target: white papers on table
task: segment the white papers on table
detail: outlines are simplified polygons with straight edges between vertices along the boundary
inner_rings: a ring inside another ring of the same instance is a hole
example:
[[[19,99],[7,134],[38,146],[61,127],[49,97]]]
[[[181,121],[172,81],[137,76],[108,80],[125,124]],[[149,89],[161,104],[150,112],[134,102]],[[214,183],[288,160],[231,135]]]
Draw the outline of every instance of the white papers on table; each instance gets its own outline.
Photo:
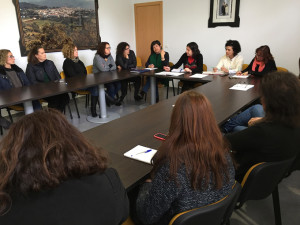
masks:
[[[234,90],[238,90],[245,91],[249,90],[249,89],[254,87],[254,85],[244,84],[236,84],[230,88],[228,89]]]
[[[230,77],[232,78],[247,78],[251,75],[234,75],[232,76]]]
[[[191,78],[203,78],[207,76],[206,74],[195,74],[191,76],[189,77]]]
[[[172,69],[171,72],[180,73],[180,72],[184,72],[184,69]]]
[[[151,164],[151,160],[154,155],[158,151],[153,149],[139,145],[137,145],[137,146],[125,153],[124,152],[124,156],[130,158],[150,164]]]
[[[148,70],[154,70],[158,68],[156,68],[144,68]]]
[[[222,75],[225,73],[223,71],[219,71],[215,72],[211,71],[205,71],[201,74],[212,75]]]
[[[163,70],[163,72],[155,73],[157,75],[174,76],[179,76],[185,73],[168,72],[164,72]]]

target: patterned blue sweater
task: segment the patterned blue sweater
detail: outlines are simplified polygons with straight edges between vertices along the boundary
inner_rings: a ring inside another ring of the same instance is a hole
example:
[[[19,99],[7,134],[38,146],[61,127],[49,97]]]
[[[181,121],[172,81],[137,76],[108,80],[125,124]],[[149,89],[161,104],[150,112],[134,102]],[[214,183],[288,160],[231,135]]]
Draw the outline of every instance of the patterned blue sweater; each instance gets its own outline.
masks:
[[[161,167],[157,172],[151,183],[146,183],[141,186],[137,201],[137,217],[145,224],[167,225],[174,215],[184,211],[203,206],[213,203],[221,199],[230,193],[235,180],[235,171],[230,157],[227,157],[229,166],[229,180],[226,184],[224,181],[222,189],[215,190],[215,186],[211,180],[206,190],[194,190],[191,186],[190,181],[186,173],[185,166],[181,167],[177,175],[177,183],[172,180],[168,180],[169,174],[169,165],[167,164]],[[224,179],[225,181],[225,174]]]

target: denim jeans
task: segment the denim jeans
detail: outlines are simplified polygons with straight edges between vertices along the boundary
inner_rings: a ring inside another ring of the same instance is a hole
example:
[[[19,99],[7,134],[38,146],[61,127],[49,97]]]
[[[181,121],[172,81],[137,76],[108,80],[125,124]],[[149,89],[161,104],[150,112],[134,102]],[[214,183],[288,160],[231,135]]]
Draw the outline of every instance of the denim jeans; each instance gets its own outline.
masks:
[[[107,91],[108,95],[114,99],[115,99],[115,97],[118,92],[121,88],[121,83],[119,82],[111,82],[113,83],[109,83],[105,84],[105,86],[107,89]]]
[[[150,79],[150,77],[147,77],[146,82],[147,83],[143,86],[142,91],[146,93],[147,93],[150,87],[150,82],[151,84]],[[160,96],[158,95],[158,91],[157,78],[156,81],[156,97]]]
[[[92,87],[87,88],[84,90],[90,91],[92,97],[93,96],[99,96],[99,91],[98,86],[94,86]]]
[[[228,133],[240,131],[247,128],[248,126],[248,122],[251,118],[256,117],[264,117],[265,114],[262,105],[258,104],[257,104],[250,107],[244,111],[228,120],[223,126],[223,130]]]

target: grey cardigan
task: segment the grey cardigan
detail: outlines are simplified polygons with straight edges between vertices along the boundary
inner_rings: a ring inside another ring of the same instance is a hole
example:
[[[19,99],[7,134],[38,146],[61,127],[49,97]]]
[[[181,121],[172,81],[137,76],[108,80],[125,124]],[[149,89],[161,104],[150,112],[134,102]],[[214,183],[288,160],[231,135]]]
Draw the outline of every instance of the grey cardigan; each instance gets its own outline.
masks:
[[[107,61],[105,61],[105,59],[98,54],[96,54],[93,61],[93,73],[97,73],[101,71],[107,71],[116,70],[116,65],[112,56],[110,55],[107,59]]]

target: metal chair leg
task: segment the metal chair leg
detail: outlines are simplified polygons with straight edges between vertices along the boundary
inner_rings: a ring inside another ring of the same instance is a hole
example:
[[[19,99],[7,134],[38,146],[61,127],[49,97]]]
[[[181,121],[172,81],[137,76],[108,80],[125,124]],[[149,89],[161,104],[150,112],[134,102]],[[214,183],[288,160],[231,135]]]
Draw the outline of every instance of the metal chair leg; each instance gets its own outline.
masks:
[[[10,119],[11,123],[13,123],[13,119],[9,108],[6,108]]]
[[[174,80],[172,78],[172,84],[173,92],[173,96],[175,96],[175,91]]]
[[[80,117],[80,116],[78,108],[76,99],[74,95],[72,95],[74,102],[74,103],[78,117],[79,119]]]
[[[167,88],[167,92],[166,99],[168,99],[169,87],[169,79],[168,81]]]
[[[275,218],[275,225],[281,225],[282,223],[281,216],[280,203],[279,199],[278,184],[272,193],[273,203]]]
[[[73,119],[73,117],[71,111],[70,106],[71,105],[67,104],[68,110],[69,110],[70,118]]]

